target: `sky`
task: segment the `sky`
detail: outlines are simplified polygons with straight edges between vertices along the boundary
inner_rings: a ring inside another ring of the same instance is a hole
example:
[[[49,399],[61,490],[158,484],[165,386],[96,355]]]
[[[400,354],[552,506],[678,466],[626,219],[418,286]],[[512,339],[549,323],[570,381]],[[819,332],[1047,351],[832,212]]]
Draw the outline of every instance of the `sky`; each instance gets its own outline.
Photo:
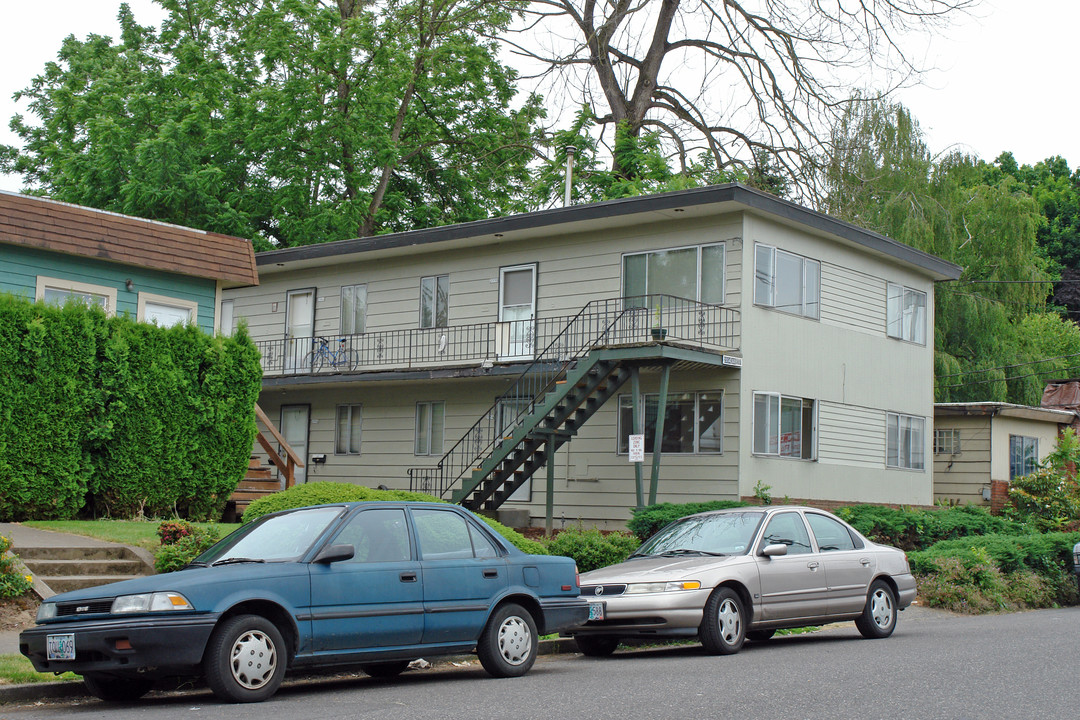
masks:
[[[907,105],[924,130],[932,153],[958,148],[989,161],[1008,149],[1021,164],[1032,164],[1053,155],[1063,155],[1074,170],[1080,163],[1080,133],[1076,130],[1080,113],[1080,93],[1076,93],[1074,36],[1080,21],[1080,4],[1072,0],[995,0],[981,3],[972,16],[958,18],[945,32],[912,47],[913,54],[923,57],[922,65],[930,68],[919,87],[901,90],[895,98]],[[12,94],[28,85],[49,60],[54,60],[64,37],[73,34],[80,38],[92,33],[117,36],[119,0],[52,0],[47,3],[0,0],[4,21],[0,36],[0,144],[19,144],[18,138],[8,129],[8,121],[14,113],[26,113],[25,105],[15,104]],[[157,24],[165,13],[150,0],[128,0],[140,24]],[[22,185],[19,177],[0,175],[0,190],[18,191]]]

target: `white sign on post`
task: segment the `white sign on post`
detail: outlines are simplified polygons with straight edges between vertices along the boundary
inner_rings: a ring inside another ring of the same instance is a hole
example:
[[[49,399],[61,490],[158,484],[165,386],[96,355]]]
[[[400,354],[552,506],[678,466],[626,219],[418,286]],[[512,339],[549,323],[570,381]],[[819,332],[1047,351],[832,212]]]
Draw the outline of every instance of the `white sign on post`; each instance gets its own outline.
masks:
[[[644,462],[644,454],[645,436],[642,434],[629,435],[629,462]]]

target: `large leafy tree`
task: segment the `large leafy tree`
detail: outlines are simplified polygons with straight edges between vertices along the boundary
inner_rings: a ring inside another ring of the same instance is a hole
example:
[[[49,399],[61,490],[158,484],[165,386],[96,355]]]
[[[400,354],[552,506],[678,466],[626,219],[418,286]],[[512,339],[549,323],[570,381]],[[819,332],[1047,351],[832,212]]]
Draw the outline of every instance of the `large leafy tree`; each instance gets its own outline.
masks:
[[[4,169],[22,174],[30,188],[67,201],[239,235],[262,237],[281,247],[474,219],[519,209],[532,153],[532,129],[541,112],[535,96],[513,108],[515,72],[498,61],[492,37],[509,24],[516,5],[475,0],[331,0],[158,0],[170,12],[159,31],[138,25],[126,5],[120,8],[121,38],[115,45],[108,37],[67,38],[58,58],[22,94],[37,122],[16,117],[12,124],[25,146],[3,149]]]
[[[988,172],[985,163],[958,153],[932,158],[917,123],[902,106],[878,102],[853,102],[832,136],[833,153],[825,175],[828,212],[964,266],[959,282],[938,285],[936,296],[935,346],[936,394],[937,401],[1008,401],[1038,405],[1045,380],[1075,373],[1080,364],[1080,329],[1045,308],[1054,275],[1036,240],[1043,220],[1039,205],[1012,174]]]

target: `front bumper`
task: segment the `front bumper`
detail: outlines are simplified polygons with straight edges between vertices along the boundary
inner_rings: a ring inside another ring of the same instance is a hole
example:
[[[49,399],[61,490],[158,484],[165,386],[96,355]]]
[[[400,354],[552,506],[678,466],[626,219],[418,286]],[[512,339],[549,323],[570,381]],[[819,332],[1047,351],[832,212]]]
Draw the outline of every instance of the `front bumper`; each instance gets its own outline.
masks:
[[[589,621],[571,634],[618,634],[625,637],[636,635],[648,636],[665,635],[678,636],[691,635],[697,632],[703,617],[703,608],[712,590],[704,589],[634,595],[602,596],[582,596],[586,600],[605,602],[605,619],[601,621]]]
[[[549,634],[568,631],[581,625],[588,620],[589,612],[589,604],[584,598],[578,597],[571,598],[541,599],[540,604],[543,615],[543,627],[540,632],[544,634]]]
[[[217,621],[216,615],[193,615],[178,617],[147,617],[91,620],[42,624],[19,633],[20,652],[30,659],[38,672],[72,672],[83,675],[88,672],[173,674],[196,671],[202,660],[204,649]],[[74,633],[76,658],[69,661],[49,660],[47,656],[47,635]]]

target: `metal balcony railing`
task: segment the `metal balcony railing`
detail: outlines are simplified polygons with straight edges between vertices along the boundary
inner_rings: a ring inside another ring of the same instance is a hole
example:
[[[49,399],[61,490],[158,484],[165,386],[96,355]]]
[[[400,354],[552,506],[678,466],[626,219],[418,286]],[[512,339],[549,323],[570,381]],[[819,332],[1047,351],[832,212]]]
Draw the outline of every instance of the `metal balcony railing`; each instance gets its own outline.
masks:
[[[571,364],[594,348],[641,344],[659,341],[672,341],[709,350],[735,349],[739,331],[739,312],[733,309],[664,295],[650,295],[591,302],[563,325],[561,332],[553,337],[508,391],[497,398],[494,404],[444,456],[435,467],[409,468],[410,489],[444,497],[464,477],[479,466],[510,433],[515,426],[531,413],[535,402],[552,389]]]
[[[354,334],[257,341],[264,376],[325,375],[379,370],[440,368],[447,365],[528,360],[547,363],[596,339],[601,328],[607,330],[605,345],[630,345],[665,339],[708,349],[736,349],[740,330],[738,310],[695,302],[664,295],[593,301],[575,316],[550,317],[519,321],[483,323],[424,329],[394,330]]]

